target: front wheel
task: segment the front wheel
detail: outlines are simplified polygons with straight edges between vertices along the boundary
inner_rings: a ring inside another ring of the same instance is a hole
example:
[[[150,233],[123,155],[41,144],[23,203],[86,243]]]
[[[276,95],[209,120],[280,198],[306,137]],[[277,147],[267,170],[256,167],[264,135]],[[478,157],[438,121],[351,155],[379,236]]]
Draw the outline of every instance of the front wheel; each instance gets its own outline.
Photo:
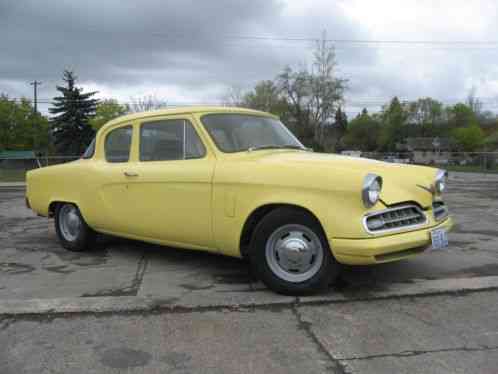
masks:
[[[63,247],[69,250],[76,251],[82,251],[92,246],[95,242],[96,238],[96,234],[86,223],[76,205],[69,203],[59,203],[56,208],[55,213],[55,227],[58,238]]]
[[[279,293],[287,295],[302,295],[316,292],[325,288],[337,277],[340,267],[333,257],[322,229],[316,219],[307,212],[291,208],[280,208],[271,212],[263,218],[256,228],[251,245],[250,255],[251,265],[258,276],[269,288]]]

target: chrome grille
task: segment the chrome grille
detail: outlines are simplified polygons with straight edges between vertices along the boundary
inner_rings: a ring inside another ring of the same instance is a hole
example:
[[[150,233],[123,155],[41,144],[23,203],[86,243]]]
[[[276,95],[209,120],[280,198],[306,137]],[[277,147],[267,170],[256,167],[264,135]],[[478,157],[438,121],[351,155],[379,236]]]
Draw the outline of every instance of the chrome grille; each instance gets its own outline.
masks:
[[[386,231],[390,231],[402,229],[420,225],[426,223],[426,217],[423,211],[418,207],[414,205],[405,205],[403,206],[395,207],[385,210],[379,212],[375,212],[366,216],[364,222],[366,228],[368,232],[375,233]]]
[[[440,201],[438,201],[433,203],[433,211],[434,217],[436,221],[440,221],[448,216],[448,210],[444,202]]]

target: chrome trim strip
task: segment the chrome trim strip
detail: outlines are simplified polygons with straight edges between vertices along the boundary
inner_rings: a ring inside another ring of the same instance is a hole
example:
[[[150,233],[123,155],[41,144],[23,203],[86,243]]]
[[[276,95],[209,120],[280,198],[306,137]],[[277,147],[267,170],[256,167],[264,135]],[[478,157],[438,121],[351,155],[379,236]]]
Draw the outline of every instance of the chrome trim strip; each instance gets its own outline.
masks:
[[[374,235],[390,232],[401,232],[418,228],[423,226],[427,224],[428,220],[427,216],[422,209],[415,205],[411,204],[407,205],[402,205],[395,207],[369,213],[364,215],[362,222],[365,229],[369,234]],[[367,225],[367,219],[373,216],[382,215],[380,214],[401,210],[407,208],[413,208],[419,212],[423,217],[424,221],[420,223],[394,228],[390,228],[388,229],[371,231]]]

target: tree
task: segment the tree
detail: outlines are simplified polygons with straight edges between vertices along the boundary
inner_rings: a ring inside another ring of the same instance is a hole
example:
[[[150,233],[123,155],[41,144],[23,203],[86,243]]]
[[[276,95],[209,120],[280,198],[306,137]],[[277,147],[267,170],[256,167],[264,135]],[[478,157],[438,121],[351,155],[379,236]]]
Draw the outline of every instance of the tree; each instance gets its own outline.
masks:
[[[240,104],[244,107],[268,112],[278,116],[285,122],[288,118],[288,106],[286,101],[282,96],[278,87],[272,80],[265,80],[257,83],[253,90],[243,95]]]
[[[346,113],[342,111],[340,106],[335,113],[335,119],[333,127],[333,132],[332,136],[333,136],[335,140],[334,149],[336,152],[341,150],[343,147],[343,139],[346,133],[348,126],[348,121]]]
[[[440,102],[429,97],[419,99],[408,104],[408,124],[417,126],[418,132],[417,136],[423,136],[427,137],[436,135],[436,127],[441,126],[445,120],[443,104]]]
[[[498,130],[496,131],[487,137],[485,139],[484,143],[489,150],[494,151],[498,150]]]
[[[314,115],[313,119],[316,124],[317,130],[315,134],[318,143],[323,142],[324,132],[327,127],[331,123],[335,113],[343,102],[343,98],[346,87],[347,80],[336,77],[336,68],[337,64],[336,60],[334,47],[328,44],[326,32],[323,32],[322,39],[317,42],[314,54],[314,69],[311,81],[312,102],[314,110],[311,111]]]
[[[382,149],[387,151],[391,151],[395,149],[396,143],[400,141],[404,138],[403,133],[403,127],[406,123],[408,116],[406,109],[401,103],[397,97],[394,97],[388,106],[384,108],[381,116],[382,118],[382,127],[379,136],[379,144]]]
[[[459,103],[451,107],[447,108],[448,118],[448,122],[450,126],[454,128],[467,127],[472,123],[476,121],[476,116],[472,108],[467,105],[462,103]]]
[[[321,41],[317,42],[314,53],[314,61],[311,71],[305,68],[295,72],[291,67],[286,67],[282,73],[277,77],[277,84],[288,106],[289,114],[295,122],[295,129],[299,137],[308,145],[319,149],[323,149],[326,130],[334,121],[334,113],[342,103],[347,80],[336,77],[336,64],[334,48],[328,42],[324,33]]]
[[[378,140],[381,126],[379,117],[374,115],[373,116],[369,115],[367,109],[363,109],[361,113],[349,123],[346,134],[343,139],[344,146],[355,150],[370,151],[375,151],[378,147],[377,138]]]
[[[126,114],[128,111],[128,106],[119,104],[116,100],[112,99],[108,99],[99,102],[96,107],[95,116],[91,118],[89,122],[93,129],[97,130],[101,128],[105,124],[113,119]]]
[[[223,105],[231,107],[245,107],[246,103],[244,102],[245,96],[246,95],[244,91],[241,87],[237,85],[234,85],[229,87],[227,91],[223,96],[221,99],[223,103]]]
[[[67,86],[56,86],[61,95],[53,99],[53,106],[48,110],[53,116],[51,122],[52,133],[55,147],[58,153],[66,155],[80,155],[85,149],[91,141],[95,134],[95,131],[89,123],[90,118],[94,116],[98,100],[93,98],[96,92],[83,93],[82,88],[75,87],[75,83],[77,78],[72,71],[65,70],[63,76],[63,80]]]
[[[482,113],[482,109],[483,105],[481,101],[476,95],[477,90],[476,87],[472,87],[468,95],[467,99],[466,104],[472,111],[476,116],[478,116]]]
[[[483,132],[476,122],[468,127],[464,127],[458,128],[454,130],[453,135],[459,146],[463,151],[470,152],[476,151],[479,147],[483,145],[485,138]]]
[[[48,145],[48,119],[39,113],[35,113],[31,102],[27,99],[23,98],[19,101],[13,100],[5,95],[0,95],[0,149],[15,150],[22,150],[31,149],[39,150],[46,149]]]
[[[167,102],[164,100],[159,100],[156,96],[152,95],[146,95],[146,96],[134,98],[131,98],[131,104],[127,106],[127,111],[133,113],[149,111],[161,109],[167,107]]]
[[[288,124],[298,137],[305,145],[314,147],[314,125],[311,121],[308,102],[310,97],[309,76],[308,72],[304,71],[294,72],[290,67],[286,67],[282,73],[278,76],[277,81],[278,86],[287,104],[290,120]]]

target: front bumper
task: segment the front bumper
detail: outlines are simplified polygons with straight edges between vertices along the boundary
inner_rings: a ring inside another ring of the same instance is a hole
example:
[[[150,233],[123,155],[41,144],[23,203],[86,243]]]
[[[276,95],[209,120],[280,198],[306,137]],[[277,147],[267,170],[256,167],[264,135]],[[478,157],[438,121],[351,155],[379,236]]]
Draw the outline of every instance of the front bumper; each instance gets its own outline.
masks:
[[[453,222],[450,216],[437,225],[419,230],[379,237],[375,237],[363,239],[347,239],[333,238],[329,240],[332,250],[334,256],[339,263],[350,265],[369,265],[395,261],[411,257],[416,255],[426,250],[431,244],[430,232],[436,229],[443,228],[447,231],[452,230]]]

